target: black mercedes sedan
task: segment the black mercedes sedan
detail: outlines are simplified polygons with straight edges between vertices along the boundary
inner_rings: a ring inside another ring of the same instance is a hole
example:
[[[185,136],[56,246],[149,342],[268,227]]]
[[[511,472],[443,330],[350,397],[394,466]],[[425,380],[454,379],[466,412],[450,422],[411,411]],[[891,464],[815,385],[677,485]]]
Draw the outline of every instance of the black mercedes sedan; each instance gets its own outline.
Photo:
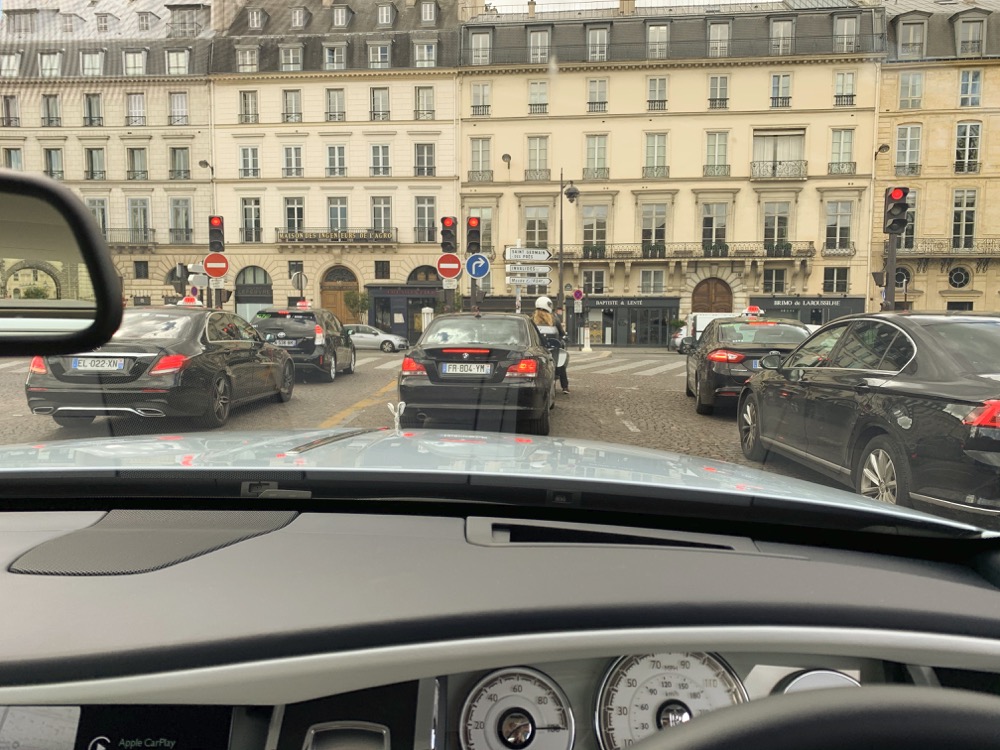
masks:
[[[750,379],[739,398],[738,423],[743,454],[759,462],[772,450],[852,486],[859,493],[883,502],[933,506],[936,512],[1000,529],[1000,317],[963,314],[880,313],[846,317],[825,325],[788,356],[763,357],[760,372]]]
[[[406,404],[400,425],[416,428],[430,419],[436,422],[457,422],[472,421],[481,426],[492,418],[502,422],[505,416],[514,418],[520,431],[543,435],[549,433],[549,411],[555,404],[555,363],[551,351],[544,346],[538,330],[526,315],[491,313],[473,314],[442,314],[432,320],[414,347],[403,360],[398,380],[399,400]]]
[[[806,338],[809,332],[805,325],[796,320],[755,316],[714,319],[708,323],[700,339],[683,338],[688,355],[686,362],[686,395],[694,398],[696,413],[701,414],[712,414],[717,403],[724,401],[734,404],[746,381],[758,368],[761,357],[771,353],[788,353]]]
[[[266,342],[248,322],[232,313],[199,307],[167,306],[126,309],[122,324],[109,343],[94,351],[68,356],[33,357],[25,387],[31,413],[51,416],[61,427],[83,427],[102,416],[193,417],[202,427],[215,428],[227,423],[232,406],[267,397],[283,403],[291,398],[294,385],[294,366],[287,352]]]

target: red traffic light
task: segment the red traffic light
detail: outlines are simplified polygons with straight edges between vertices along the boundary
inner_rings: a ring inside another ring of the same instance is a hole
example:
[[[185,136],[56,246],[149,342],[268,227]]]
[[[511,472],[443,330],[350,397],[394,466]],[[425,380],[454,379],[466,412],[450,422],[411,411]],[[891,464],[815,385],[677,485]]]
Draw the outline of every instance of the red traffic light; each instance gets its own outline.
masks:
[[[455,219],[452,217],[445,217],[441,219],[441,225],[447,228],[453,227],[455,223]]]
[[[211,227],[223,227],[223,218],[220,216],[210,216],[209,223]]]
[[[901,188],[898,187],[891,190],[889,196],[891,200],[897,201],[901,200],[906,196],[906,192]]]
[[[480,224],[480,217],[469,217],[467,220],[467,228],[478,228]]]

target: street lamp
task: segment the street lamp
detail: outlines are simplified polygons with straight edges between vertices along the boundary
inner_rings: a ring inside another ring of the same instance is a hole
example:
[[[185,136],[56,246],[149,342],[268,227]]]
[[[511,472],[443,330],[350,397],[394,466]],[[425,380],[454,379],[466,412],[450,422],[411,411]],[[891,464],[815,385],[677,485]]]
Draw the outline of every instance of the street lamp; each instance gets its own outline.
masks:
[[[210,171],[210,178],[212,194],[212,207],[211,214],[216,215],[216,188],[214,178],[214,166],[204,159],[199,161],[198,166],[202,168],[208,168]]]
[[[580,193],[579,189],[575,187],[572,181],[565,183],[562,169],[560,171],[559,232],[558,275],[558,302],[557,306],[564,309],[564,320],[568,320],[568,316],[565,315],[565,311],[563,281],[564,247],[563,237],[564,233],[563,208],[563,195],[571,204],[575,202]]]

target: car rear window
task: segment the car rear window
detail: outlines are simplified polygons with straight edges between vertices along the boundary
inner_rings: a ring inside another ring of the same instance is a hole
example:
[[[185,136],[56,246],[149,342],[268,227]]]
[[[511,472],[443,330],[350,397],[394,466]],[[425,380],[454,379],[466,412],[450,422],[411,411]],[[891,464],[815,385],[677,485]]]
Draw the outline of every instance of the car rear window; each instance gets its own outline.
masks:
[[[279,320],[290,321],[309,324],[316,324],[316,315],[312,312],[288,311],[261,311],[256,314],[254,322],[265,320]]]
[[[456,344],[489,344],[511,346],[524,346],[529,343],[526,322],[511,318],[485,319],[471,317],[467,319],[459,318],[443,319],[439,318],[432,321],[423,336],[422,343],[429,345]]]
[[[934,337],[945,350],[954,356],[956,363],[962,371],[978,374],[1000,374],[1000,321],[985,319],[983,320],[950,320],[936,321],[925,325],[925,329]]]
[[[177,315],[167,312],[130,312],[125,314],[121,325],[111,339],[115,341],[128,340],[180,340],[187,337],[192,328],[194,317],[186,315]]]
[[[726,342],[758,344],[764,346],[770,346],[786,344],[795,345],[807,338],[809,332],[804,326],[800,326],[769,321],[733,322],[719,323],[719,341]]]

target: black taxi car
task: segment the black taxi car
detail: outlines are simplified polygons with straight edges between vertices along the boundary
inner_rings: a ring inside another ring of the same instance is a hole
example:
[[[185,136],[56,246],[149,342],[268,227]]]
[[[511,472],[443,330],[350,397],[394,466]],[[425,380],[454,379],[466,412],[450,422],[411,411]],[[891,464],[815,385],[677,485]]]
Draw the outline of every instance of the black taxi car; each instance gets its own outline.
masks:
[[[270,307],[258,311],[251,323],[268,342],[288,352],[294,362],[297,371],[317,372],[328,382],[333,382],[339,372],[349,374],[355,371],[356,353],[350,335],[336,315],[324,309],[305,307]]]

